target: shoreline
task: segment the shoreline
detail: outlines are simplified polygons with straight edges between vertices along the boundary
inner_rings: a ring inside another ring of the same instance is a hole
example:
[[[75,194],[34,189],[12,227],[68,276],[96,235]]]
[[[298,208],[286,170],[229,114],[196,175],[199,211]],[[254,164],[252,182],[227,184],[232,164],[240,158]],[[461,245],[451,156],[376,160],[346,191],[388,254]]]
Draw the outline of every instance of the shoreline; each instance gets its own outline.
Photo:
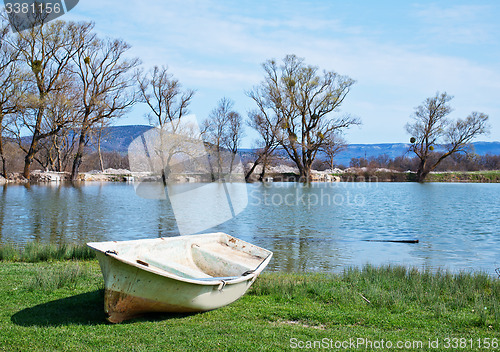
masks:
[[[335,172],[313,171],[312,176],[311,183],[351,182],[416,182],[415,172],[401,172],[393,170],[379,169],[366,169],[368,168],[356,169],[351,168],[344,170],[329,170]],[[424,183],[436,182],[467,183],[500,183],[500,170],[488,170],[484,171],[456,171],[434,172],[430,173]],[[7,178],[0,176],[0,185],[15,184],[41,184],[65,182],[71,182],[69,172],[44,172],[36,170],[31,173],[31,180],[26,179],[19,173],[10,173]],[[133,182],[139,178],[143,178],[148,175],[138,173],[134,173],[128,170],[107,169],[103,172],[97,171],[93,171],[80,173],[77,182],[85,183],[90,182]],[[270,172],[266,174],[264,182],[301,182],[300,176],[294,172]],[[177,176],[176,183],[183,183],[196,182],[196,176],[186,175]],[[254,176],[248,183],[255,183],[259,182]],[[149,177],[149,181],[155,181],[154,177]]]

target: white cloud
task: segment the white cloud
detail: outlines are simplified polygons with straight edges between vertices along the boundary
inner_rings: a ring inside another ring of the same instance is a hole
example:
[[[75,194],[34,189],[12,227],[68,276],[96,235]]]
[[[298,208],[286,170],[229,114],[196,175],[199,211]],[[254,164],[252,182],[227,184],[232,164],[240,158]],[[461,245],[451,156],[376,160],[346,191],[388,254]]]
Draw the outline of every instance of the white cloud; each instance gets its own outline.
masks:
[[[479,5],[453,5],[448,7],[444,7],[434,4],[429,5],[416,5],[417,10],[415,15],[424,22],[423,31],[424,34],[431,37],[435,40],[446,42],[465,44],[471,44],[486,43],[499,40],[495,36],[495,32],[498,32],[498,27],[485,20],[491,13],[491,6]]]
[[[218,99],[224,96],[234,99],[241,112],[251,109],[253,104],[243,93],[262,80],[263,74],[260,64],[268,58],[282,59],[286,54],[293,53],[305,58],[307,63],[348,75],[357,81],[342,110],[350,112],[364,119],[363,128],[352,132],[356,142],[406,141],[402,127],[415,106],[439,90],[456,96],[457,114],[477,110],[492,114],[498,110],[498,97],[500,93],[500,70],[497,63],[484,61],[480,53],[487,53],[498,58],[498,49],[483,43],[496,40],[497,31],[489,31],[496,23],[480,21],[491,7],[460,5],[444,8],[437,5],[409,7],[414,10],[417,32],[403,44],[397,36],[398,28],[385,23],[389,32],[381,33],[379,28],[367,27],[365,16],[348,23],[334,11],[328,2],[313,11],[301,11],[306,5],[294,1],[265,3],[257,1],[251,8],[247,2],[235,4],[222,1],[177,1],[144,3],[136,0],[124,4],[114,0],[105,0],[100,2],[81,2],[73,17],[94,19],[98,30],[107,35],[121,37],[133,45],[132,53],[140,57],[146,66],[168,64],[172,73],[187,87],[197,90],[192,110],[199,118],[207,115]],[[474,42],[478,51],[476,55],[462,49],[461,44]],[[496,139],[500,139],[500,127],[493,123]],[[447,44],[447,49],[439,46],[440,41]],[[274,6],[276,11],[266,12],[270,6]]]

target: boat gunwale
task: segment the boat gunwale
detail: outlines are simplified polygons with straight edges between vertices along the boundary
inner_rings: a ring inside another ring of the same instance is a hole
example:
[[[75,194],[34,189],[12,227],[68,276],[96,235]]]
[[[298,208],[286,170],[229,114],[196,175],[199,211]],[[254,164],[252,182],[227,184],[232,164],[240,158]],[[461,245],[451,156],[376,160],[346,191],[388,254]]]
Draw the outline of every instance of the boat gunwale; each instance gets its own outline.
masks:
[[[223,235],[237,240],[253,247],[259,248],[268,253],[267,257],[262,260],[253,272],[244,276],[242,275],[238,276],[234,279],[226,279],[214,277],[213,281],[207,278],[199,279],[185,278],[156,267],[150,267],[119,256],[118,254],[106,251],[95,246],[96,244],[111,243],[143,241],[144,240],[173,240],[184,236],[166,237],[162,237],[154,239],[144,239],[123,241],[90,242],[86,245],[108,257],[113,258],[128,265],[132,266],[138,269],[146,271],[157,275],[175,280],[193,284],[208,286],[230,285],[248,281],[258,276],[267,266],[273,255],[274,254],[270,251],[221,232],[202,235],[198,235],[201,236],[211,235],[215,237],[217,235]]]

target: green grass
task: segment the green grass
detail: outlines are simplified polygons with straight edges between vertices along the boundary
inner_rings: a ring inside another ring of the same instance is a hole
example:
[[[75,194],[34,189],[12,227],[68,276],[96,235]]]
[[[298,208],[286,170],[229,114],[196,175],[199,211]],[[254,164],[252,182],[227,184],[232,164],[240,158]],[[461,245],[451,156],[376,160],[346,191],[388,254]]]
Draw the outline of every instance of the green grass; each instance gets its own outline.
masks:
[[[366,170],[368,171],[356,173],[352,172],[337,173],[331,175],[340,177],[342,182],[412,182],[416,181],[415,173],[411,173],[392,171],[384,171]]]
[[[481,274],[434,272],[396,267],[349,269],[341,274],[301,273],[264,273],[257,280],[249,292],[235,303],[215,311],[191,315],[160,315],[150,316],[115,325],[106,322],[103,311],[103,283],[97,260],[61,261],[30,263],[5,261],[0,264],[0,351],[245,351],[291,351],[291,345],[309,341],[343,341],[360,338],[376,341],[423,341],[423,348],[417,350],[449,351],[457,349],[445,348],[445,338],[473,339],[473,348],[458,349],[465,351],[477,350],[477,339],[500,339],[500,280]],[[433,349],[425,348],[430,340],[439,339],[440,348]]]
[[[0,246],[0,261],[13,261],[28,262],[32,263],[44,261],[75,260],[84,260],[93,259],[96,257],[94,251],[85,245],[69,244],[56,245],[54,244],[45,244],[37,242],[29,242],[22,248],[17,248],[11,245],[4,245]]]
[[[50,270],[53,268],[45,267],[37,268],[34,276],[24,285],[30,290],[34,290],[51,291],[65,287],[76,287],[78,283],[92,277],[87,270],[85,270],[80,263],[70,263],[65,265],[57,270]]]
[[[459,172],[461,171],[454,172],[432,173],[427,176],[426,182],[466,182],[489,183],[496,183],[500,182],[500,170],[494,170],[490,171]]]
[[[425,181],[428,182],[464,182],[487,183],[500,183],[500,170],[493,170],[491,171],[477,171],[463,172],[459,171],[455,172],[438,172],[429,174]],[[350,172],[334,174],[332,175],[340,177],[342,182],[416,182],[416,173],[396,172],[397,171],[392,172],[368,170],[364,172],[354,173]]]

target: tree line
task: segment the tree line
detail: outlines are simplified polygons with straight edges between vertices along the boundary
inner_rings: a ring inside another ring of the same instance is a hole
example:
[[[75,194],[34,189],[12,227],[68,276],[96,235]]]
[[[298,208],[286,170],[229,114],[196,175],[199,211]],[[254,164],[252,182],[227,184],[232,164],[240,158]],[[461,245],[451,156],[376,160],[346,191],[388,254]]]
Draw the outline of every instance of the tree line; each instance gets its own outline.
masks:
[[[484,155],[455,153],[437,166],[433,171],[472,171],[495,170],[500,170],[500,155],[494,155],[488,154]],[[363,157],[357,158],[352,158],[349,163],[349,167],[361,168],[378,169],[383,168],[403,172],[417,170],[420,162],[420,158],[407,155],[390,158],[388,155],[385,154],[374,157],[365,158]],[[430,154],[431,163],[439,160],[439,154]]]
[[[100,145],[103,131],[117,119],[126,115],[135,104],[142,103],[149,107],[148,119],[151,125],[176,131],[180,122],[189,112],[189,106],[195,95],[195,90],[184,88],[165,66],[156,66],[149,70],[142,69],[140,58],[129,57],[130,45],[120,39],[100,38],[95,31],[93,23],[56,21],[45,23],[42,17],[38,26],[15,32],[6,17],[2,16],[0,44],[0,144],[1,174],[7,176],[6,141],[15,141],[23,156],[23,176],[29,180],[32,163],[37,163],[47,170],[62,171],[71,170],[71,178],[76,180],[90,142],[97,146],[99,163],[103,169]],[[360,118],[338,111],[355,82],[352,78],[305,63],[304,59],[288,54],[279,64],[274,58],[262,63],[264,79],[245,94],[255,103],[246,120],[234,108],[234,101],[224,96],[202,124],[201,136],[220,159],[221,152],[237,153],[246,127],[254,129],[259,136],[255,143],[255,159],[245,176],[248,180],[259,164],[263,171],[279,150],[298,168],[301,178],[308,181],[313,166],[321,155],[326,155],[333,169],[335,158],[346,146],[343,135],[350,126],[362,124]],[[438,93],[418,106],[406,128],[411,137],[411,151],[420,160],[415,167],[420,181],[446,159],[459,153],[467,153],[470,140],[488,131],[488,115],[474,111],[466,119],[450,120],[447,116],[452,110],[448,102],[453,98],[445,93]],[[438,144],[445,145],[445,151],[441,154],[433,149]]]
[[[24,156],[23,176],[29,180],[31,167],[35,161],[47,169],[62,171],[70,165],[73,180],[77,178],[85,147],[89,140],[91,131],[101,128],[114,119],[124,115],[136,101],[136,94],[134,88],[133,74],[140,62],[137,58],[127,58],[126,54],[130,47],[127,43],[120,39],[99,38],[94,30],[94,24],[89,22],[71,22],[57,21],[46,23],[40,18],[40,25],[15,33],[11,29],[12,25],[3,15],[0,59],[4,64],[0,66],[1,88],[0,117],[1,139],[7,137],[16,141]],[[2,160],[2,174],[7,175],[3,142],[0,146],[0,156]],[[30,136],[27,143],[23,135]]]

